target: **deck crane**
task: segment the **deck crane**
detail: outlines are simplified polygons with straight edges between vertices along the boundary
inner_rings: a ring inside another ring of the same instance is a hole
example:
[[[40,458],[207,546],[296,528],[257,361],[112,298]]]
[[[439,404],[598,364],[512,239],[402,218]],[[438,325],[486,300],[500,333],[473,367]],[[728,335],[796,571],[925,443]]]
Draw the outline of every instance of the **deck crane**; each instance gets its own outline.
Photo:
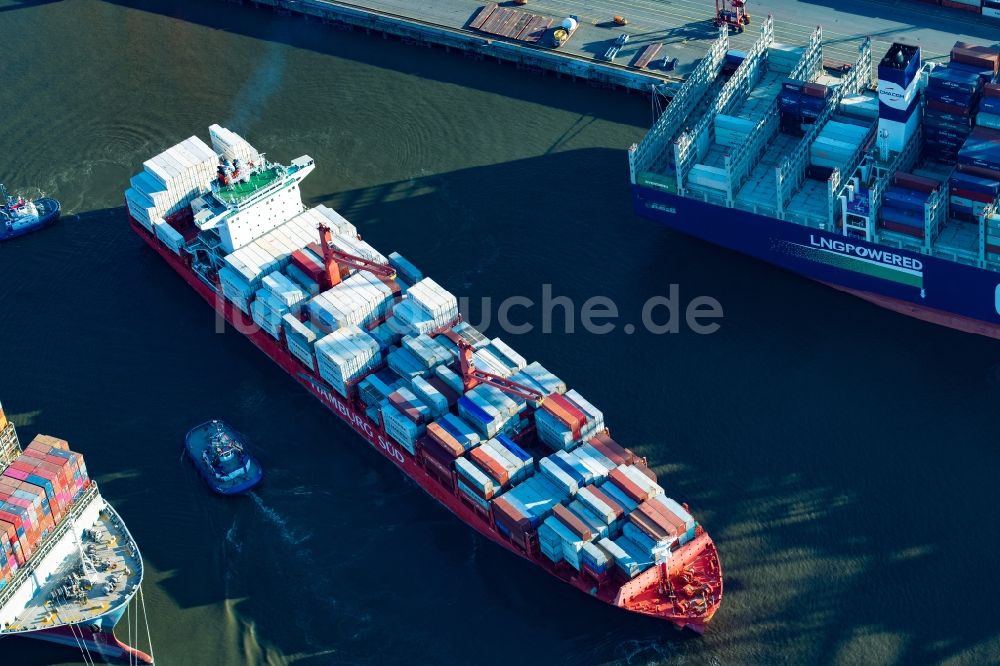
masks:
[[[326,225],[321,223],[317,226],[320,237],[320,243],[317,249],[321,251],[324,269],[322,289],[326,290],[341,283],[350,268],[371,273],[381,280],[391,290],[395,304],[402,300],[402,292],[399,284],[396,279],[398,273],[391,266],[353,255],[334,248],[332,244],[332,230]],[[368,323],[367,328],[370,332],[386,319],[388,313]]]
[[[390,288],[397,299],[401,297],[400,288],[396,280],[397,274],[395,269],[390,266],[344,252],[333,247],[331,229],[321,222],[318,226],[320,237],[320,247],[325,270],[324,279],[324,288],[329,288],[335,286],[341,282],[348,268],[352,268],[372,273]]]
[[[475,367],[473,356],[473,346],[458,333],[453,330],[453,326],[457,323],[457,319],[431,331],[427,334],[432,338],[442,334],[458,347],[459,367],[464,390],[468,391],[480,383],[488,384],[507,393],[526,400],[531,407],[536,408],[540,406],[547,396],[541,392],[525,385],[491,373],[486,372]]]

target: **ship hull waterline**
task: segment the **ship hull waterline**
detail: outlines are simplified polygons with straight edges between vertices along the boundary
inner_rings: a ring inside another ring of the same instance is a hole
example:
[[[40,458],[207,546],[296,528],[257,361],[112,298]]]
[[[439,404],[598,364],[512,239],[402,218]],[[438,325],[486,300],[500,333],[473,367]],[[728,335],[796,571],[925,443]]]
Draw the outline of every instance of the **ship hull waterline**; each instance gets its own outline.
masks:
[[[701,635],[721,603],[722,596],[721,567],[715,547],[708,535],[702,531],[696,539],[682,547],[691,557],[675,557],[671,566],[671,575],[684,564],[710,556],[712,566],[718,572],[719,584],[718,600],[704,614],[694,617],[660,612],[649,612],[619,603],[621,595],[605,590],[594,592],[594,582],[548,565],[542,558],[532,558],[489,527],[482,517],[428,473],[414,456],[394,443],[384,431],[315,378],[290,354],[284,352],[278,342],[259,329],[251,320],[209,286],[182,260],[163,245],[129,214],[129,222],[133,231],[171,266],[209,305],[323,404],[361,435],[373,448],[391,461],[424,490],[457,517],[485,537],[514,554],[540,567],[558,579],[597,599],[622,610],[670,622],[678,629],[689,629]],[[657,573],[652,566],[628,584],[638,589]]]
[[[746,254],[853,295],[884,308],[925,321],[957,330],[1000,339],[1000,274],[991,271],[904,249],[898,249],[738,209],[728,208],[638,185],[632,185],[633,211],[639,216],[708,242]]]

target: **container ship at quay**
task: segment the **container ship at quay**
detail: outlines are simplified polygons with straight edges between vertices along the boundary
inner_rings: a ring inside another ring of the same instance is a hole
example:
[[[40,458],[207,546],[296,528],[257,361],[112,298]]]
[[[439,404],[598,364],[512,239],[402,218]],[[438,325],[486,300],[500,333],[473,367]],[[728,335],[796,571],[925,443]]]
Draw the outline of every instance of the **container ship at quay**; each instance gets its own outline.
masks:
[[[353,225],[328,207],[303,208],[298,183],[314,169],[314,160],[304,155],[286,166],[269,162],[243,138],[216,124],[209,129],[212,146],[193,136],[144,163],[125,194],[132,229],[222,315],[274,361],[426,491],[481,534],[603,602],[702,633],[720,605],[724,585],[716,546],[683,504],[669,498],[644,460],[611,439],[602,412],[537,362],[529,363],[499,338],[490,340],[460,319],[456,298],[397,253],[385,256],[361,239]]]
[[[1000,50],[957,42],[946,63],[922,63],[920,47],[895,43],[874,62],[870,39],[859,45],[857,62],[834,73],[824,67],[822,30],[817,28],[805,46],[793,47],[774,42],[774,20],[767,16],[752,47],[740,53],[729,49],[729,35],[723,31],[641,142],[629,148],[633,206],[636,214],[699,238],[750,255],[860,297],[888,309],[959,330],[1000,338],[1000,85],[997,81]]]
[[[129,633],[138,635],[140,612],[143,566],[139,549],[118,513],[101,495],[95,482],[89,478],[82,455],[70,450],[67,441],[40,434],[22,451],[13,423],[9,422],[0,406],[0,637],[19,636],[41,639],[79,649],[91,663],[95,654],[133,663],[153,663],[151,656],[118,640],[114,630],[136,596],[140,598],[129,617]]]

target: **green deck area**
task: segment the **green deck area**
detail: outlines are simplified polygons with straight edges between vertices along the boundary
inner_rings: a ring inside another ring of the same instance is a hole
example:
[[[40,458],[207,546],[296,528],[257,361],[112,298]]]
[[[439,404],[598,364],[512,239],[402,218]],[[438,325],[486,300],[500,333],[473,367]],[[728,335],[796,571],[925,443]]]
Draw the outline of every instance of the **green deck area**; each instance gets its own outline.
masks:
[[[261,171],[253,173],[247,182],[237,182],[216,190],[216,196],[226,204],[233,204],[272,184],[282,176],[282,170],[276,166]]]

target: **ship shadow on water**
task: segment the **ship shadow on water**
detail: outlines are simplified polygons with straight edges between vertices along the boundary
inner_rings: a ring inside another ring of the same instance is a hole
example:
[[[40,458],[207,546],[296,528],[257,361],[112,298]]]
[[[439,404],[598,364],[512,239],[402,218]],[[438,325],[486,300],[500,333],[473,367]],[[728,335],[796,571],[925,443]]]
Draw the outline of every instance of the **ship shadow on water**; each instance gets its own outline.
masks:
[[[0,14],[18,10],[35,8],[40,6],[53,4],[64,0],[5,0],[0,6]]]

